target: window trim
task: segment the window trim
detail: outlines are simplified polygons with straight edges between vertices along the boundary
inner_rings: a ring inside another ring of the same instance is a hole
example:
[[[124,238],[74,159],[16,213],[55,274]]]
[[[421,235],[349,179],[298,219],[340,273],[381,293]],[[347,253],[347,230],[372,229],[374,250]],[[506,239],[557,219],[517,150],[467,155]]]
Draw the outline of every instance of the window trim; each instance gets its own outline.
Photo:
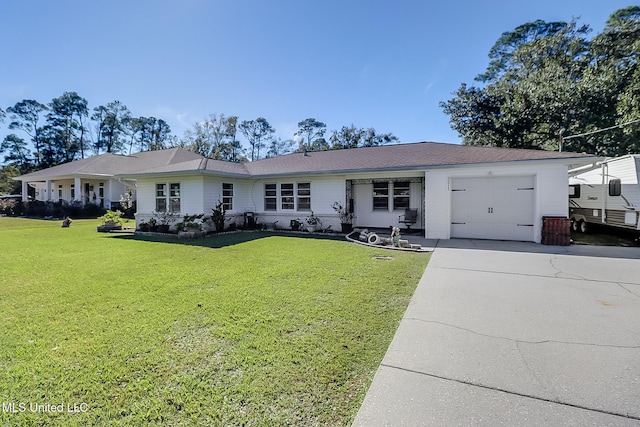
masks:
[[[410,181],[393,181],[393,211],[404,211],[410,208],[411,194],[411,185]],[[402,203],[402,206],[398,207],[397,200],[403,200],[406,199],[406,203]],[[406,194],[397,194],[397,189],[401,189],[402,191],[406,191]],[[399,187],[398,184],[403,184],[403,186]]]
[[[222,199],[223,209],[226,211],[233,211],[234,187],[233,183],[226,183],[222,182]],[[227,186],[227,188],[224,187]]]
[[[155,182],[155,193],[156,197],[155,210],[157,212],[181,213],[181,182]],[[159,209],[159,205],[158,202],[163,199],[164,209]],[[159,195],[160,186],[162,186],[162,195]]]
[[[581,185],[579,184],[573,184],[568,187],[571,189],[573,189],[573,194],[570,190],[569,194],[569,198],[580,198],[581,196]]]
[[[296,185],[296,210],[303,212],[311,212],[311,182],[297,182]],[[308,200],[308,202],[302,203],[303,200]],[[304,204],[304,208],[300,206]]]
[[[621,179],[613,179],[609,180],[608,192],[609,196],[615,197],[617,196],[621,196]]]
[[[296,187],[295,183],[291,182],[282,182],[279,186],[280,191],[279,204],[281,211],[295,211],[296,207]]]
[[[372,183],[372,211],[389,211],[389,197],[390,193],[389,188],[390,181],[378,181]],[[385,206],[376,206],[376,201],[382,201],[383,199],[385,202]],[[382,189],[382,184],[383,184],[387,187]],[[383,194],[377,194],[377,192],[381,192]],[[380,188],[375,189],[377,185]],[[383,193],[386,192],[386,194]]]
[[[278,203],[278,187],[277,183],[264,183],[264,211],[277,211]]]

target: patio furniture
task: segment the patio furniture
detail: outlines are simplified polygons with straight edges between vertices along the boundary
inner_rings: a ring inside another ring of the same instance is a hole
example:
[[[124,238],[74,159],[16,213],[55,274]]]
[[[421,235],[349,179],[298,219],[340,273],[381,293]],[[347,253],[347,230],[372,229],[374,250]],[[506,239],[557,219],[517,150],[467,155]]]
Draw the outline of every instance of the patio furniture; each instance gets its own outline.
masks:
[[[398,223],[402,223],[406,226],[408,230],[411,230],[411,226],[417,222],[417,213],[418,215],[417,209],[406,209],[404,215],[400,215],[399,218]]]

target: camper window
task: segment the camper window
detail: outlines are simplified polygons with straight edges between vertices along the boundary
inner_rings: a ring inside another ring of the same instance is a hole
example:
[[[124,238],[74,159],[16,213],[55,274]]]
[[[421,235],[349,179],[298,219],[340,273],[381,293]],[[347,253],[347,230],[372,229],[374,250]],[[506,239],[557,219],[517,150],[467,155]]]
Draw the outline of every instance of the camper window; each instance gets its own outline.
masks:
[[[621,194],[621,180],[619,179],[614,179],[609,181],[609,196],[620,196]]]
[[[580,198],[580,189],[581,189],[579,184],[575,184],[577,185],[570,185],[569,188],[569,198]]]

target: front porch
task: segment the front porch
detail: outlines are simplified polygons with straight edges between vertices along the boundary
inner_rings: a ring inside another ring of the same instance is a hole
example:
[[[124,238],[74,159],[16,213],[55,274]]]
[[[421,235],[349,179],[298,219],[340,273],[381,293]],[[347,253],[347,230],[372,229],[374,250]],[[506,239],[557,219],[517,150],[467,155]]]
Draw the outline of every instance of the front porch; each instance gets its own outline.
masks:
[[[365,228],[381,230],[390,230],[390,227],[399,227],[403,233],[424,236],[425,222],[425,180],[423,176],[410,176],[406,177],[390,178],[385,177],[361,179],[351,179],[346,181],[346,193],[348,202],[348,207],[355,217],[353,223],[354,228]],[[415,222],[404,222],[406,211],[410,209],[417,213]]]
[[[78,204],[84,206],[91,204],[104,209],[113,209],[119,207],[121,199],[132,187],[111,179],[102,179],[75,177],[67,177],[40,181],[22,181],[22,201],[32,200],[46,202],[56,202],[66,204]]]

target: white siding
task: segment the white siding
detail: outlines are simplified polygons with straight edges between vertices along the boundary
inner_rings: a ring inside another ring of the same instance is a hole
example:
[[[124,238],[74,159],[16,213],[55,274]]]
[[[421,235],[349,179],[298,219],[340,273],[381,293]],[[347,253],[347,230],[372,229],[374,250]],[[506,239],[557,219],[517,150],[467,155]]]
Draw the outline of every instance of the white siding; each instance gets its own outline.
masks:
[[[321,176],[303,177],[289,179],[281,178],[262,180],[256,180],[251,186],[251,194],[246,211],[253,212],[257,215],[258,223],[273,223],[278,220],[277,226],[281,228],[289,228],[289,220],[296,219],[303,220],[310,215],[311,211],[287,210],[282,209],[278,199],[277,211],[264,211],[264,185],[268,183],[278,184],[278,196],[280,183],[302,183],[309,182],[311,186],[311,210],[321,219],[323,228],[330,227],[334,230],[340,230],[340,221],[331,206],[334,202],[339,201],[345,204],[346,192],[346,181],[344,176]]]
[[[218,201],[222,201],[223,195],[222,183],[228,183],[233,184],[233,209],[226,211],[226,216],[230,222],[234,222],[237,224],[242,224],[244,220],[243,214],[254,210],[250,206],[252,182],[248,180],[226,178],[206,176],[203,182],[203,192],[204,196],[203,205],[205,215],[211,215],[213,209]]]
[[[387,210],[373,210],[373,183],[362,183],[353,185],[353,190],[355,218],[354,223],[357,227],[380,227],[384,228],[392,226],[400,226],[405,227],[405,225],[399,223],[399,216],[404,215],[404,209],[398,210],[393,210],[393,185],[389,186],[390,197],[389,198],[389,206]],[[413,209],[418,209],[418,217],[414,228],[421,228],[423,211],[422,200],[422,183],[413,181],[410,185],[410,192],[409,207]]]
[[[165,178],[151,178],[139,179],[136,185],[137,207],[136,219],[139,221],[143,220],[146,221],[152,216],[156,206],[156,183],[180,183],[180,217],[186,214],[190,214],[211,213],[204,211],[203,203],[203,178],[200,176],[172,176]]]
[[[534,207],[534,241],[539,243],[541,239],[541,230],[542,216],[568,216],[568,200],[567,167],[563,165],[544,164],[540,165],[514,164],[501,166],[473,167],[462,167],[447,169],[431,170],[426,172],[425,190],[426,208],[426,229],[425,234],[426,238],[447,239],[451,238],[451,199],[450,178],[455,177],[520,176],[529,175],[534,175],[535,200]]]

